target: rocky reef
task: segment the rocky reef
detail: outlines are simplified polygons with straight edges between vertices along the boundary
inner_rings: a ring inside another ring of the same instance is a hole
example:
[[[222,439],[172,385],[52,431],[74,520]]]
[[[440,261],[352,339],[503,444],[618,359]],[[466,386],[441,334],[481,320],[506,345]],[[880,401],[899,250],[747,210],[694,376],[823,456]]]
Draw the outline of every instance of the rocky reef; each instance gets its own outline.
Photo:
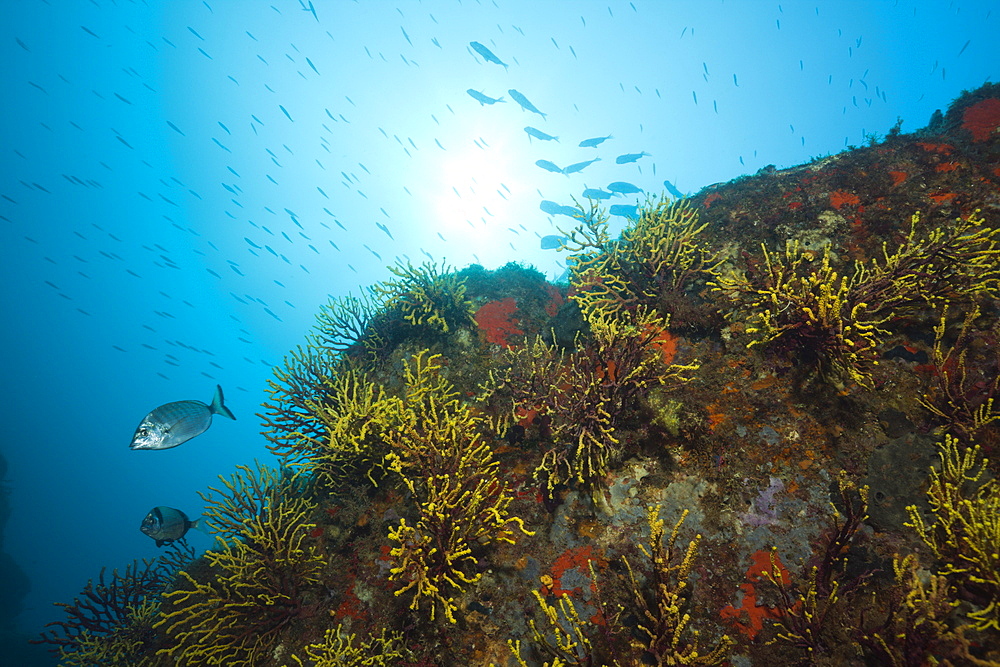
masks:
[[[564,232],[569,284],[553,284],[529,267],[397,266],[391,280],[323,307],[310,336],[277,367],[260,418],[280,467],[242,468],[204,496],[218,545],[198,559],[182,549],[90,585],[46,639],[61,651],[64,664],[391,665],[509,665],[1000,664],[1000,489],[994,479],[1000,463],[1000,357],[1000,85],[966,93],[914,135],[892,130],[883,138],[791,169],[773,169],[706,188],[688,201],[650,198],[620,236],[611,237],[603,210],[589,205]]]

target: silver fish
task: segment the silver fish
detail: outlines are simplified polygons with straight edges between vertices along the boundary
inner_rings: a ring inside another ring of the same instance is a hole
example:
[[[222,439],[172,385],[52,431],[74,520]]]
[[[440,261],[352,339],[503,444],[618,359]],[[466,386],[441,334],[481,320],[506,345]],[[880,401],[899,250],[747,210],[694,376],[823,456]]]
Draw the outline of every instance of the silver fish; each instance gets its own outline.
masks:
[[[235,420],[233,413],[225,406],[222,389],[217,384],[215,393],[209,405],[196,400],[181,401],[168,403],[158,407],[145,416],[133,435],[130,445],[130,449],[165,449],[177,446],[199,435],[210,427],[213,413]]]
[[[182,538],[192,528],[199,528],[200,520],[190,521],[186,514],[179,510],[164,506],[160,506],[152,509],[143,520],[140,527],[140,531],[156,541],[156,546],[160,547]]]

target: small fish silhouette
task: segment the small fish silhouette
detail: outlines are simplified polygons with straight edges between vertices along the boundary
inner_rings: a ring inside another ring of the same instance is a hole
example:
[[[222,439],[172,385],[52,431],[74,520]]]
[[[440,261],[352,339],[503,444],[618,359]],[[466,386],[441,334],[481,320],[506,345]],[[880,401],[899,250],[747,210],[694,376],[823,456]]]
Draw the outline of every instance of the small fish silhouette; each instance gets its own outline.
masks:
[[[581,171],[595,162],[600,160],[601,158],[598,157],[591,160],[582,162],[575,163],[563,168],[563,173],[567,174],[574,173]]]
[[[542,211],[550,215],[564,215],[570,217],[575,217],[579,213],[578,209],[570,206],[560,205],[554,201],[544,200],[540,203],[539,207]]]
[[[579,147],[596,147],[605,141],[609,139],[613,138],[612,135],[608,135],[604,137],[597,137],[584,140],[579,143]]]
[[[563,173],[562,169],[550,161],[546,160],[538,160],[534,163],[538,166],[548,171],[555,173]]]
[[[502,96],[499,98],[492,98],[483,94],[480,92],[470,88],[466,92],[483,106],[487,104],[491,105],[498,102],[505,102]]]
[[[636,205],[615,204],[610,207],[609,212],[612,215],[624,217],[633,219],[638,217],[638,206]]]
[[[587,188],[582,193],[584,197],[597,200],[602,200],[611,198],[613,194],[604,190],[592,188]]]
[[[671,195],[678,199],[685,197],[676,187],[667,180],[664,180],[663,182],[666,189]]]
[[[643,190],[632,184],[627,182],[613,182],[608,185],[607,188],[611,192],[619,194],[630,194],[643,192]]]
[[[544,119],[548,115],[538,110],[522,93],[521,93],[514,89],[509,89],[508,94],[525,110],[541,115]]]
[[[473,40],[470,45],[474,50],[488,62],[494,63],[502,66],[507,69],[508,65],[502,61],[486,47],[482,44]]]
[[[524,130],[529,136],[529,138],[532,137],[545,141],[552,140],[558,141],[558,137],[547,134],[535,128],[530,126],[525,126]]]
[[[540,238],[540,249],[546,250],[551,249],[557,249],[561,247],[567,239],[567,237],[558,235],[548,235]]]
[[[633,163],[645,156],[649,156],[650,154],[646,152],[641,152],[639,153],[635,153],[625,154],[619,155],[616,159],[617,164]]]

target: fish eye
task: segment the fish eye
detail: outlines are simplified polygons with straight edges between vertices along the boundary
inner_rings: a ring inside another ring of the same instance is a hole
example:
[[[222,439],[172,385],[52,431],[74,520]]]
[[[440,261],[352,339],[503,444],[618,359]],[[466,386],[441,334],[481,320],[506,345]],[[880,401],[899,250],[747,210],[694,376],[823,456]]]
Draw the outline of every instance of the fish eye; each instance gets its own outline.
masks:
[[[149,432],[147,431],[149,430],[143,427],[139,429],[138,434],[143,437],[147,436]]]

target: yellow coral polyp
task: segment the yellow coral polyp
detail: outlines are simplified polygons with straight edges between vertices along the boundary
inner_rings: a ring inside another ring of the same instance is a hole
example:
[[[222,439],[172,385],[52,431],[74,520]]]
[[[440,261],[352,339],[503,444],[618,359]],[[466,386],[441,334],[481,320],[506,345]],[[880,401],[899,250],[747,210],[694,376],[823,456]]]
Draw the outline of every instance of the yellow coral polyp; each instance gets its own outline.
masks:
[[[840,274],[832,265],[829,245],[825,247],[818,267],[810,250],[803,249],[797,240],[787,240],[783,260],[773,256],[763,245],[764,269],[755,281],[734,273],[716,277],[712,288],[743,302],[750,312],[750,324],[745,331],[753,336],[748,346],[771,343],[782,338],[817,355],[821,372],[832,381],[848,380],[869,388],[873,386],[872,369],[878,364],[876,349],[888,331],[884,328],[889,322],[910,315],[951,298],[996,297],[1000,292],[1000,248],[996,239],[1000,230],[987,228],[977,213],[925,231],[920,225],[920,213],[913,214],[908,235],[894,253],[883,243],[881,258],[854,262],[852,275]]]
[[[373,636],[366,641],[360,641],[356,635],[347,632],[339,625],[335,628],[326,630],[323,642],[309,645],[304,648],[310,667],[390,667],[412,657],[411,652],[404,647],[402,633],[389,633],[384,629],[377,635]],[[305,662],[295,654],[290,657],[298,667],[305,667]]]
[[[73,646],[61,646],[59,650],[60,657],[59,665],[69,667],[128,667],[147,664],[153,637],[153,627],[160,614],[160,599],[151,596],[136,604],[129,606],[126,617],[122,619],[118,626],[106,634],[95,633],[85,630],[75,637]]]
[[[307,454],[308,467],[319,473],[323,479],[335,484],[347,478],[356,470],[363,472],[375,483],[375,472],[383,466],[383,459],[388,450],[385,433],[398,421],[401,410],[401,400],[386,393],[383,388],[359,371],[350,369],[327,382],[325,396],[311,406],[327,429],[325,440]]]
[[[629,606],[616,605],[618,612],[610,612],[599,583],[594,561],[590,561],[590,573],[597,595],[594,599],[598,606],[598,612],[609,625],[625,609],[633,610],[638,617],[629,642],[633,651],[623,654],[608,642],[609,632],[593,632],[569,594],[562,593],[556,605],[550,604],[537,589],[532,591],[542,615],[540,622],[529,621],[533,645],[539,652],[552,658],[551,665],[590,665],[599,664],[624,665],[643,664],[712,666],[726,664],[726,655],[733,642],[724,634],[717,646],[709,650],[699,649],[699,631],[690,629],[691,616],[687,611],[690,605],[689,579],[696,557],[701,535],[696,535],[681,553],[676,547],[680,529],[689,512],[685,509],[666,540],[663,521],[656,506],[649,506],[647,515],[650,537],[649,546],[639,543],[640,550],[649,561],[649,572],[641,583],[627,558],[622,557],[630,579]],[[521,667],[528,664],[521,655],[521,642],[508,641],[508,646]]]
[[[228,478],[219,475],[223,488],[208,487],[211,493],[198,492],[206,504],[204,515],[209,526],[214,533],[226,539],[232,539],[244,534],[249,523],[263,516],[279,505],[285,513],[307,513],[314,505],[303,496],[307,482],[304,475],[293,472],[287,468],[274,469],[255,461],[255,470],[243,465],[236,465],[236,472]]]
[[[633,641],[633,645],[656,658],[659,664],[678,665],[718,665],[724,663],[726,654],[733,642],[724,634],[718,646],[704,654],[699,648],[699,631],[689,631],[690,614],[686,611],[689,605],[689,578],[702,536],[698,533],[689,542],[681,557],[676,547],[681,527],[690,512],[686,508],[673,527],[668,539],[664,540],[665,523],[659,516],[659,506],[649,506],[647,516],[650,535],[649,547],[639,543],[640,550],[650,560],[651,570],[644,584],[640,585],[628,560],[623,558],[631,581],[633,599],[641,617],[638,626],[642,639]]]
[[[544,617],[544,627],[540,630],[534,620],[529,621],[535,644],[554,657],[553,665],[559,664],[564,665],[574,664],[579,665],[591,664],[594,657],[592,644],[585,631],[586,623],[580,616],[571,597],[565,593],[561,596],[555,606],[548,604],[543,596],[536,590],[531,591]],[[520,657],[520,647],[518,643],[516,657],[524,665]]]
[[[565,234],[567,238],[561,250],[569,251],[573,286],[604,301],[610,310],[622,310],[640,303],[653,306],[661,294],[681,291],[695,280],[716,275],[722,262],[721,254],[700,237],[707,224],[699,224],[698,212],[686,200],[661,199],[648,199],[640,209],[639,216],[622,231],[619,239],[612,241],[608,228],[608,218],[596,203],[592,203],[589,212],[580,207],[580,225]]]
[[[897,554],[892,561],[897,585],[901,590],[902,600],[894,609],[884,624],[870,635],[869,647],[877,664],[897,665],[912,664],[950,664],[941,658],[947,657],[951,646],[963,652],[968,649],[968,640],[953,628],[950,619],[953,610],[961,604],[955,597],[954,589],[945,576],[922,573],[920,563],[913,553],[902,558]]]
[[[482,419],[458,399],[453,387],[441,374],[442,358],[425,350],[412,357],[404,372],[407,387],[398,422],[387,434],[393,450],[386,458],[387,469],[396,473],[417,501],[417,521],[412,526],[404,519],[389,532],[389,539],[397,544],[389,552],[395,564],[390,571],[390,581],[403,582],[396,595],[412,592],[411,609],[419,609],[423,600],[429,600],[431,621],[439,605],[449,623],[456,623],[457,599],[468,585],[476,583],[481,575],[472,570],[478,561],[473,550],[497,542],[514,543],[516,532],[531,535],[521,519],[507,513],[512,498],[508,486],[500,477],[492,450],[479,434]]]
[[[304,544],[307,531],[315,525],[306,523],[307,513],[315,508],[278,503],[260,515],[249,518],[238,536],[230,540],[220,538],[221,549],[207,551],[204,557],[214,570],[212,576],[196,578],[186,570],[179,573],[180,586],[164,595],[164,612],[156,627],[162,628],[171,641],[171,645],[158,651],[186,664],[253,665],[271,646],[279,629],[300,612],[302,588],[318,583],[325,561],[315,548]]]
[[[941,468],[931,470],[927,496],[935,523],[927,524],[915,505],[906,508],[910,519],[905,525],[913,529],[941,562],[938,573],[974,592],[982,603],[967,615],[972,628],[982,631],[1000,631],[1000,556],[996,547],[1000,542],[1000,488],[995,479],[983,479],[989,462],[981,456],[978,444],[962,451],[956,438],[946,435],[939,452]]]
[[[655,200],[649,199],[641,209],[637,220],[623,230],[621,236],[631,257],[631,263],[643,265],[649,274],[668,289],[678,291],[695,276],[710,276],[715,274],[722,262],[719,251],[713,251],[700,235],[709,223],[699,224],[699,214],[687,200],[671,200],[665,196]],[[646,295],[652,297],[649,292],[647,286]]]
[[[447,264],[442,263],[440,268],[432,262],[426,262],[415,268],[409,263],[388,267],[395,277],[374,287],[372,292],[383,299],[386,308],[399,310],[404,321],[414,327],[423,327],[439,333],[449,333],[459,326],[472,324],[473,305],[466,297],[466,283],[453,272],[449,272]]]
[[[1000,411],[994,410],[995,396],[1000,395],[1000,375],[995,375],[984,390],[975,388],[975,377],[970,375],[969,353],[973,346],[973,335],[974,323],[982,314],[978,304],[965,314],[954,345],[946,348],[944,344],[950,304],[945,302],[938,322],[934,327],[935,338],[931,359],[936,371],[934,380],[926,395],[917,397],[922,406],[943,419],[955,430],[967,439],[972,437],[982,428],[1000,419]]]
[[[620,443],[616,431],[617,420],[642,390],[655,386],[672,389],[690,380],[699,366],[697,359],[689,364],[666,364],[662,350],[657,346],[669,326],[669,319],[644,304],[622,310],[614,308],[600,293],[588,292],[574,295],[591,335],[577,337],[577,349],[569,353],[559,351],[539,336],[526,340],[524,345],[505,351],[504,372],[491,372],[491,382],[486,397],[500,394],[512,402],[505,409],[513,421],[533,410],[551,417],[551,438],[554,444],[545,453],[534,474],[550,492],[559,484],[573,483],[593,490],[606,473]]]
[[[341,364],[315,379],[313,395],[299,399],[303,423],[290,426],[280,438],[268,436],[277,444],[269,448],[292,465],[308,470],[322,486],[337,487],[362,473],[374,484],[382,470],[384,457],[389,450],[385,433],[397,423],[402,409],[400,399],[389,394],[363,370]]]
[[[536,478],[544,479],[549,491],[559,484],[574,482],[579,485],[593,487],[608,471],[608,466],[620,442],[616,434],[616,419],[631,398],[643,389],[658,385],[677,386],[691,379],[700,364],[664,364],[661,352],[653,345],[669,326],[669,319],[642,305],[626,310],[611,309],[603,298],[588,293],[574,295],[590,328],[592,341],[580,341],[581,349],[574,351],[555,377],[549,374],[544,394],[523,394],[521,389],[516,390],[521,396],[516,408],[544,404],[556,415],[552,427],[553,439],[568,444],[568,449],[560,447],[548,450],[536,471]],[[536,345],[527,352],[513,352],[520,356],[540,352]],[[527,387],[538,386],[537,379],[527,382]],[[516,358],[511,366],[521,364]]]

